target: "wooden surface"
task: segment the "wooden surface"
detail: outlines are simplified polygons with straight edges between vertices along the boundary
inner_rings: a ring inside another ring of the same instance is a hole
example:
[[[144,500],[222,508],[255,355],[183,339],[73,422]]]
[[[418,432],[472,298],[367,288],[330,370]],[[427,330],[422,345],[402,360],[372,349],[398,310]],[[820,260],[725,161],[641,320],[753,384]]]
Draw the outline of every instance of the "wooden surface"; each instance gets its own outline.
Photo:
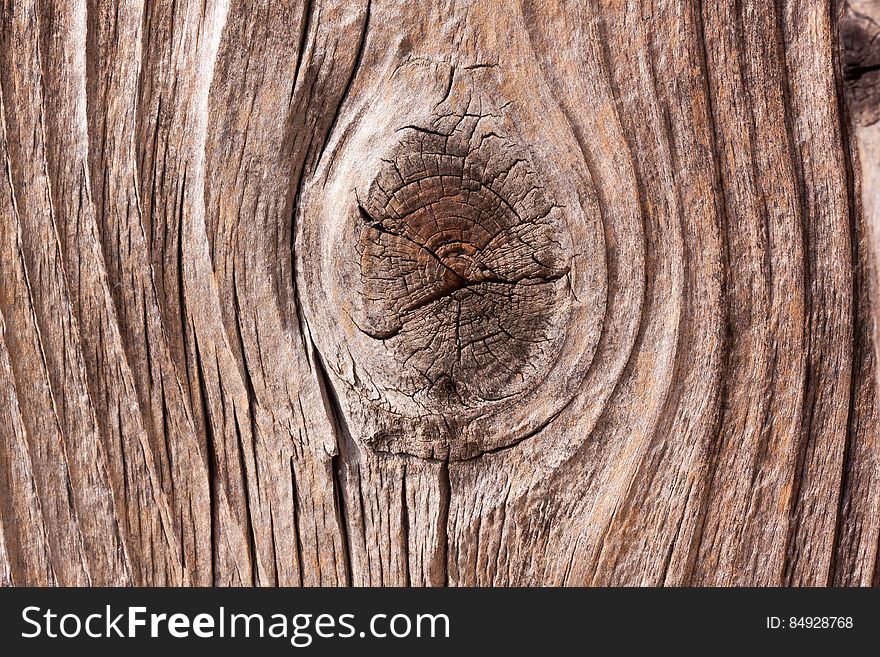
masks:
[[[601,0],[228,0],[222,1],[2,0],[0,18],[0,584],[121,585],[869,585],[879,583],[880,495],[874,290],[880,147],[872,126],[873,2],[831,3],[808,0]]]

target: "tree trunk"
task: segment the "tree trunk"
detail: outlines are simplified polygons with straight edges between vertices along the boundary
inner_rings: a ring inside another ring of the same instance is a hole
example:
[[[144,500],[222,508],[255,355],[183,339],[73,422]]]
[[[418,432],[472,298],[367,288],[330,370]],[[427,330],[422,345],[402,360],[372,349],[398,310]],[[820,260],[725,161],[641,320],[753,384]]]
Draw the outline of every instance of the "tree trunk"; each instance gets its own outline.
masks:
[[[0,16],[0,582],[7,585],[870,585],[880,580],[880,450],[877,413],[875,252],[880,240],[880,146],[875,3],[802,0],[508,0],[216,0],[21,0],[1,0]]]

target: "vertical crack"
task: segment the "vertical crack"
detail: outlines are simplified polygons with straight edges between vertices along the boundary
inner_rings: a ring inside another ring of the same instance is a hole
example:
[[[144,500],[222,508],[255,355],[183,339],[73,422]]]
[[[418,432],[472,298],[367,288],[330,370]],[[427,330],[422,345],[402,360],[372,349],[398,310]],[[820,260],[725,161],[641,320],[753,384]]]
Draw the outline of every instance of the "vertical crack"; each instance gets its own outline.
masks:
[[[211,586],[217,586],[217,552],[218,538],[217,534],[218,522],[217,501],[216,497],[218,468],[213,427],[210,417],[210,407],[208,399],[200,349],[197,334],[193,330],[193,339],[196,371],[201,403],[202,418],[204,427],[208,466],[208,479],[210,514],[211,558]]]
[[[315,171],[325,151],[330,138],[334,131],[339,119],[341,109],[351,89],[354,80],[359,70],[361,65],[365,47],[371,12],[372,0],[368,0],[363,22],[361,28],[359,42],[357,50],[352,66],[350,74],[332,116],[330,124],[325,134],[322,145],[314,162]]]
[[[350,437],[341,407],[333,385],[325,368],[317,348],[312,343],[312,355],[320,391],[327,415],[333,429],[337,446],[335,454],[331,456],[330,466],[333,489],[334,504],[344,552],[343,556],[346,581],[346,585],[351,585],[352,581],[351,548],[348,530],[348,523],[349,519],[345,504],[343,487],[340,477],[340,459],[338,446],[340,441]]]
[[[299,584],[300,588],[304,586],[304,576],[303,571],[304,567],[303,552],[303,548],[300,525],[299,510],[302,505],[301,497],[299,491],[295,469],[295,460],[293,456],[290,457],[290,470],[292,493],[292,520],[295,537],[295,543],[297,558]]]
[[[441,461],[439,475],[439,487],[440,501],[438,513],[438,540],[439,546],[437,563],[442,569],[443,587],[449,587],[449,521],[451,501],[451,489],[449,469],[449,459]]]

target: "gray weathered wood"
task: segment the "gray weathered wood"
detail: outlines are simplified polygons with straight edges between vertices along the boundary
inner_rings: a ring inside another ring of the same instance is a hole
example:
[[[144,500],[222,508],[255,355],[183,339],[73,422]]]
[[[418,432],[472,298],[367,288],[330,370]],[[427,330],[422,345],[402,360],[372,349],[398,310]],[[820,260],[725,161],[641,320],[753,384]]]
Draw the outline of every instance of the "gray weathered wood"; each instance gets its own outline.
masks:
[[[759,1],[475,0],[69,0],[3,0],[0,11],[0,584],[134,585],[872,585],[880,578],[880,477],[876,393],[878,204],[880,144],[873,30],[880,12],[874,2]]]

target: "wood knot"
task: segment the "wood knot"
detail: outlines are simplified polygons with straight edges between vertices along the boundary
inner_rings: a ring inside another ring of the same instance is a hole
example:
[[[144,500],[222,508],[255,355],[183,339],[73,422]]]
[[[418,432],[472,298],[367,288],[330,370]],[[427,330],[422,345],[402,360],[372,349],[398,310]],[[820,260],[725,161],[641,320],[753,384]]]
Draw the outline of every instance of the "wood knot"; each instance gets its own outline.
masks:
[[[385,343],[387,358],[375,366],[395,368],[400,374],[399,389],[430,411],[446,413],[477,408],[517,395],[533,385],[556,354],[556,344],[566,329],[570,253],[561,209],[548,196],[523,153],[499,134],[478,131],[479,116],[446,116],[428,128],[412,126],[404,127],[399,145],[383,165],[363,202],[358,202],[359,237],[358,246],[364,315],[356,322],[364,333]]]
[[[387,118],[362,119],[319,186],[314,185],[304,203],[308,210],[299,254],[309,334],[317,346],[351,435],[374,452],[405,453],[425,458],[464,459],[512,445],[541,430],[574,397],[585,376],[601,335],[606,295],[606,264],[601,219],[589,188],[569,181],[584,181],[584,172],[572,173],[575,160],[553,140],[537,143],[538,129],[478,98],[463,107],[435,109],[420,121],[380,123]]]

